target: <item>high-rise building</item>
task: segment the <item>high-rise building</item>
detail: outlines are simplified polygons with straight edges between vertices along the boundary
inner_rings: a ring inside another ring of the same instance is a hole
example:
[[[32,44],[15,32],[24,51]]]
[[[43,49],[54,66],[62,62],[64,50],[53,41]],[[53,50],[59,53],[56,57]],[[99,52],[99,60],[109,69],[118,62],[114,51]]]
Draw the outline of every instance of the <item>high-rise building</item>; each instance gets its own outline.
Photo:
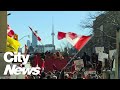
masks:
[[[37,46],[37,40],[36,36],[32,33],[32,46],[35,47]],[[37,31],[34,32],[37,33]]]
[[[28,49],[29,53],[32,54],[34,53],[34,47],[32,46],[31,45]]]
[[[48,44],[44,45],[44,52],[48,51],[53,52],[55,51],[55,45],[51,44]]]
[[[27,40],[27,46],[30,47],[31,45],[31,44],[30,40]]]
[[[21,52],[22,54],[22,48],[20,48],[19,47],[18,52]]]
[[[55,52],[55,45],[51,44],[47,44],[45,45],[38,45],[34,48],[34,52],[43,53],[45,53],[47,51],[51,52]]]
[[[44,45],[37,45],[37,46],[34,51],[40,53],[44,53]]]

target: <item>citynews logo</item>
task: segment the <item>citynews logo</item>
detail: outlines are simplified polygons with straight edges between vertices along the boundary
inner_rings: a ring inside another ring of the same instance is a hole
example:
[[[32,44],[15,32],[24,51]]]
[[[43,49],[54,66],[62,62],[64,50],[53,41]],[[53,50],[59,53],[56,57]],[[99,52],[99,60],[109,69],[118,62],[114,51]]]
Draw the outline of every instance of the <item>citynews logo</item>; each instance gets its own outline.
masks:
[[[16,64],[12,64],[12,67],[11,64],[7,64],[5,70],[4,69],[4,74],[2,75],[9,75],[7,74],[12,75],[21,75],[19,74],[26,75],[32,75],[30,74],[34,75],[38,75],[40,72],[40,67],[34,67],[28,68],[17,66]],[[27,64],[27,63],[29,59],[29,56],[31,55],[26,55],[26,56],[21,54],[20,52],[16,53],[17,52],[11,53],[13,52],[6,52],[4,55],[4,60],[9,63],[13,62],[18,63],[22,63],[23,65]],[[23,60],[21,60],[22,57]]]

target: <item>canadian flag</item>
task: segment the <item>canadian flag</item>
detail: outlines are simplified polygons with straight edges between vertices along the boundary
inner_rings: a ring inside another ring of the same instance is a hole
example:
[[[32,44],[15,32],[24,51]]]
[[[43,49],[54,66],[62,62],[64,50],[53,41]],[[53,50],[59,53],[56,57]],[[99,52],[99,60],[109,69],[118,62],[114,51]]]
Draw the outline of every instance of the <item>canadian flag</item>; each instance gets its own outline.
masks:
[[[7,30],[7,34],[9,37],[13,37],[15,33],[14,32],[8,24]]]
[[[58,40],[60,40],[66,38],[67,41],[74,46],[74,48],[78,49],[76,50],[81,50],[84,46],[91,38],[91,36],[80,36],[75,33],[71,32],[66,33],[64,32],[58,32]]]
[[[41,41],[41,38],[37,35],[36,31],[35,33],[31,27],[29,27],[30,29],[36,37],[38,41]]]

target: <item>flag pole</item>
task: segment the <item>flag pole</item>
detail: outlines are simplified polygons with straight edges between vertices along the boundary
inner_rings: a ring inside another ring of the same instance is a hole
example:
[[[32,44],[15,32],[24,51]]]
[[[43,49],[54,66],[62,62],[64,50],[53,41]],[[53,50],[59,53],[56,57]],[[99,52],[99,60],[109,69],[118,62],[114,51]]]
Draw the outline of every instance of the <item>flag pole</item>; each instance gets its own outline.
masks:
[[[59,77],[64,69],[65,71],[65,68],[71,63],[69,62],[73,62],[72,61],[77,55],[80,51],[81,49],[70,59],[70,61],[65,65],[67,66],[63,67],[63,69],[61,71]]]
[[[62,72],[72,61],[77,55],[81,50],[83,47],[70,59],[70,60],[66,65],[61,71]],[[90,35],[91,37],[88,41],[94,36],[92,35]],[[87,41],[86,45],[88,43]],[[61,76],[61,73],[60,74]]]
[[[73,58],[74,59],[81,50],[83,47],[71,58],[71,59],[63,69],[62,70],[66,68],[68,64],[72,61]],[[92,36],[88,41],[94,36],[92,34]],[[87,41],[86,45],[88,43]]]
[[[80,51],[81,49],[70,59],[70,60],[62,70],[63,71],[70,63],[77,55]]]

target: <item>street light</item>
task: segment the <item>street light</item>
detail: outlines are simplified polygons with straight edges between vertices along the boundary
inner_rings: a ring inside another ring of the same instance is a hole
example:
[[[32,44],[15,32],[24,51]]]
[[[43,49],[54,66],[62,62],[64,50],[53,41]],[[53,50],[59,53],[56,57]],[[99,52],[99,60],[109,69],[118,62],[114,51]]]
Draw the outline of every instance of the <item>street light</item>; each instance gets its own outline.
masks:
[[[19,38],[19,41],[26,37],[30,38],[30,35],[25,35],[27,36],[23,36],[20,40]]]

